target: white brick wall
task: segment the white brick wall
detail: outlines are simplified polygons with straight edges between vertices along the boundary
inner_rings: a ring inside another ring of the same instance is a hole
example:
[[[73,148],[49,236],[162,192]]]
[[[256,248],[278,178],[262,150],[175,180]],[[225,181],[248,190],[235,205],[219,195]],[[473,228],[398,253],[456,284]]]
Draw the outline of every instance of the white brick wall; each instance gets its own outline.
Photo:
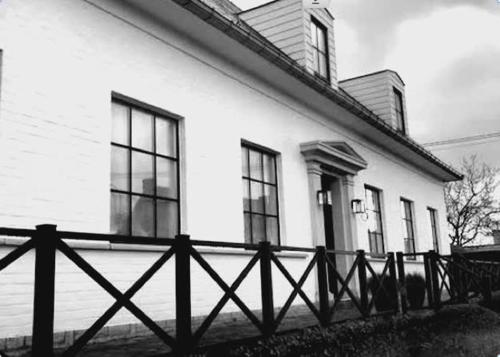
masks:
[[[5,0],[0,3],[0,47],[3,51],[2,86],[0,109],[0,226],[32,227],[41,223],[56,223],[60,229],[107,232],[109,224],[110,110],[111,90],[182,115],[184,135],[183,231],[198,239],[243,242],[243,228],[241,188],[240,140],[244,138],[280,152],[280,200],[282,240],[286,245],[307,246],[312,245],[306,166],[299,149],[299,143],[315,140],[345,140],[368,161],[370,167],[355,178],[356,197],[364,198],[363,184],[370,184],[384,191],[386,234],[389,250],[402,250],[399,196],[415,200],[418,250],[429,249],[433,246],[426,224],[426,205],[432,206],[440,211],[441,232],[445,232],[444,209],[441,184],[388,153],[374,147],[308,108],[299,104],[172,31],[137,15],[112,1],[100,1],[103,5],[155,34],[155,38],[82,1],[46,0],[42,2]],[[56,330],[87,327],[112,301],[101,289],[84,279],[68,262],[60,258],[58,265],[56,311]],[[32,275],[32,254],[0,274],[0,336],[30,334]],[[97,250],[80,250],[84,255],[121,288],[127,288],[146,268],[159,253]],[[167,268],[137,296],[141,306],[156,319],[169,319],[174,312],[172,269]],[[193,312],[204,314],[222,293],[196,270],[193,274]],[[249,257],[209,255],[208,257],[229,281]],[[242,297],[255,309],[261,305],[254,276],[242,288]],[[285,259],[297,280],[308,261],[302,258]],[[367,248],[368,242],[363,221],[357,220],[359,237],[353,237],[355,247]],[[275,278],[278,305],[291,289],[283,279]],[[118,324],[133,321],[128,314],[120,313],[111,323]],[[305,285],[310,296],[314,297],[314,278]],[[0,248],[0,257],[12,248]],[[238,76],[240,82],[230,78],[227,73]]]

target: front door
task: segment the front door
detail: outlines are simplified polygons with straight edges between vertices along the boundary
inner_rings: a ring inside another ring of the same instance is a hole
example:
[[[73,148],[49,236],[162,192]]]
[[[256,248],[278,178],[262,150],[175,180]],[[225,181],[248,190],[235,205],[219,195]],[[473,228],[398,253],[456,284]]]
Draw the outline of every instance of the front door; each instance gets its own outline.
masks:
[[[323,207],[323,211],[325,239],[325,244],[327,250],[335,250],[334,222],[333,216],[332,187],[335,178],[327,175],[321,175],[321,190],[324,194]],[[338,290],[337,282],[334,275],[332,266],[328,265],[328,274],[329,288],[330,292],[337,296]],[[335,254],[329,253],[328,256],[331,262],[336,265],[336,259]]]

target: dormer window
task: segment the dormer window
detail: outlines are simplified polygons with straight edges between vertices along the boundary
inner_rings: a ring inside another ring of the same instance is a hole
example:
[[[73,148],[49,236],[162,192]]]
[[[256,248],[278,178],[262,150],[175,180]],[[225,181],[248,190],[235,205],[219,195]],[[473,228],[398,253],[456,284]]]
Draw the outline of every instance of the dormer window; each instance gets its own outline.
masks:
[[[311,26],[310,24],[311,32],[312,45],[313,59],[313,65],[312,67],[315,74],[316,75],[330,82],[329,68],[327,38],[327,29],[317,20],[313,17],[311,17]]]
[[[398,90],[395,88],[393,89],[394,95],[395,104],[396,118],[396,130],[404,134],[406,133],[404,119],[403,100],[402,93]]]

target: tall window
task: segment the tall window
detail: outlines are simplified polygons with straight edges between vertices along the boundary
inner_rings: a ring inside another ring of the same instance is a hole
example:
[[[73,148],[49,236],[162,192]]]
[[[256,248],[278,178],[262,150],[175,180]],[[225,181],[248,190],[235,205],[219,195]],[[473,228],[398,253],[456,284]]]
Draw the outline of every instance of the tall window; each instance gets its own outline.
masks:
[[[396,130],[397,130],[405,135],[406,131],[404,121],[404,115],[403,100],[402,93],[398,90],[395,88],[393,88],[394,94],[395,105],[396,115]]]
[[[431,231],[433,242],[434,251],[439,252],[439,240],[437,222],[437,211],[434,209],[429,207],[428,209],[430,222]]]
[[[370,251],[373,253],[377,253],[381,254],[385,253],[383,237],[382,218],[380,198],[380,191],[371,187],[365,186],[366,205],[366,209],[368,220],[368,235],[370,247]]]
[[[177,121],[168,116],[166,112],[157,110],[137,103],[131,104],[123,100],[114,99],[112,103],[111,177],[111,232],[117,234],[153,237],[171,238],[179,233],[179,203],[178,166],[179,162],[178,151],[178,132]]]
[[[260,241],[268,241],[275,245],[279,245],[279,222],[278,203],[276,161],[275,155],[264,150],[244,144],[242,144],[242,170],[245,237],[245,241],[249,243],[257,243]]]
[[[329,81],[330,79],[329,68],[327,38],[327,29],[320,22],[313,18],[311,18],[310,26],[311,30],[312,47],[313,57],[313,70],[315,74]]]
[[[413,217],[412,206],[412,202],[401,198],[401,204],[402,224],[403,228],[404,248],[405,253],[415,253],[414,223]],[[415,259],[415,257],[410,257],[407,259]]]

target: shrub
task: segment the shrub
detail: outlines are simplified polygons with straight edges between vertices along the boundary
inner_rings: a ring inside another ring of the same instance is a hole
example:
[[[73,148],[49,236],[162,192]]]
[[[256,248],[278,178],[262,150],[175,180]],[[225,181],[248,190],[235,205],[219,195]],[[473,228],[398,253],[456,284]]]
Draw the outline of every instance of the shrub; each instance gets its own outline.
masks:
[[[372,296],[375,296],[374,301],[376,310],[379,312],[397,309],[397,292],[396,287],[393,280],[387,275],[382,283],[383,287],[379,290],[379,285],[382,280],[382,274],[377,274],[377,280],[373,277],[369,278],[367,283],[368,287],[372,294]]]
[[[406,297],[411,309],[420,309],[424,306],[425,294],[425,278],[421,275],[417,273],[412,274],[407,274],[405,278],[406,280]]]

